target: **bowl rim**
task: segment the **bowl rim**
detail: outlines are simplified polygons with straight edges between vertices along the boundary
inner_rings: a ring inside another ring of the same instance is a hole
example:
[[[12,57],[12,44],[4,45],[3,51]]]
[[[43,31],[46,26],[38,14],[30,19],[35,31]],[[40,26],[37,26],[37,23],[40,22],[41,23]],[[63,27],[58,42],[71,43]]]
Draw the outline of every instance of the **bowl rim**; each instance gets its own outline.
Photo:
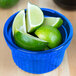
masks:
[[[10,16],[7,20],[4,26],[3,32],[5,40],[11,45],[11,47],[17,50],[25,53],[38,54],[47,53],[52,52],[50,53],[55,52],[62,48],[72,39],[73,35],[73,28],[71,22],[62,14],[54,10],[46,8],[41,8],[42,11],[48,11],[48,12],[56,14],[60,16],[65,20],[66,20],[69,26],[70,30],[70,32],[68,38],[60,45],[52,49],[47,50],[43,51],[32,51],[24,49],[19,47],[15,44],[12,44],[12,43],[9,38],[7,34],[7,29],[9,24],[19,11]],[[25,10],[26,12],[26,9]]]

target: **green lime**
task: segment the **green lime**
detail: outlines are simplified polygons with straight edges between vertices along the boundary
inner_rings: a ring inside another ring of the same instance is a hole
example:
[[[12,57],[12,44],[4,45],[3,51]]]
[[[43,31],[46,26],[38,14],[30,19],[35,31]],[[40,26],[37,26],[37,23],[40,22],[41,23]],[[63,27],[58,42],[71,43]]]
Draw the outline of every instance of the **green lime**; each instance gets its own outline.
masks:
[[[58,28],[63,24],[63,20],[61,18],[57,17],[46,17],[45,16],[44,21],[42,25],[47,25],[52,26]]]
[[[15,42],[18,46],[28,50],[35,51],[45,50],[43,49],[47,46],[48,42],[35,37],[29,34],[20,32],[18,31],[16,31],[14,35],[14,38]]]
[[[15,5],[16,5],[16,3],[20,0],[0,0],[0,7],[5,8],[9,8]]]
[[[15,32],[17,30],[18,30],[24,33],[26,33],[26,28],[25,15],[25,10],[21,10],[16,16],[13,22],[12,30],[13,36]]]
[[[44,17],[42,10],[37,6],[30,3],[28,3],[27,11],[26,12],[26,17],[27,27],[28,31],[27,29],[28,32],[33,32],[34,31],[43,23]]]
[[[48,47],[50,48],[54,48],[58,46],[60,43],[61,45],[62,39],[62,38],[61,34],[58,29],[51,26],[42,26],[36,30],[35,33],[39,38],[44,40],[48,42]]]

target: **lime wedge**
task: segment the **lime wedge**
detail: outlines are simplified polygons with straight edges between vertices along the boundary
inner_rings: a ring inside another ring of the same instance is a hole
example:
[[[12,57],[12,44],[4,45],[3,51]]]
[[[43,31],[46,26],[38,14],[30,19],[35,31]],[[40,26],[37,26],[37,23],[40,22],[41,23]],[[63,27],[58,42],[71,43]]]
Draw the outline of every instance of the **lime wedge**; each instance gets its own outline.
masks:
[[[13,22],[12,30],[13,36],[15,32],[17,30],[18,30],[24,33],[26,33],[26,28],[25,15],[25,10],[21,10],[16,16]]]
[[[46,17],[45,16],[44,21],[42,25],[47,25],[52,26],[58,28],[63,24],[63,20],[61,18],[57,17]]]
[[[62,40],[62,38],[61,34],[58,29],[51,26],[42,26],[36,30],[35,33],[39,38],[48,42],[48,47],[50,48],[54,48],[61,44]]]
[[[48,42],[35,37],[29,34],[20,32],[18,31],[16,31],[15,35],[14,33],[14,38],[15,42],[18,46],[28,50],[35,51],[45,50],[43,49],[47,46]]]
[[[42,10],[37,6],[30,3],[28,3],[27,11],[26,12],[26,17],[27,27],[28,31],[27,29],[28,32],[33,32],[34,31],[43,23],[44,17]]]

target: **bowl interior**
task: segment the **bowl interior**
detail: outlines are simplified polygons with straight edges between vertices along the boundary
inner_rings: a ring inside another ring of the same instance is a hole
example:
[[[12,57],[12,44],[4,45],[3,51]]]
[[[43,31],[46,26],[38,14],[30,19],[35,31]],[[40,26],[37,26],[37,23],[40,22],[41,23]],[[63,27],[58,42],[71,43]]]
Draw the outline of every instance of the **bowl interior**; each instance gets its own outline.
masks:
[[[68,37],[70,32],[70,28],[69,25],[65,19],[60,15],[54,11],[53,10],[51,11],[52,10],[48,11],[50,10],[48,9],[45,10],[43,7],[42,10],[44,14],[45,17],[61,17],[63,20],[63,25],[59,28],[57,29],[61,32],[63,41],[61,45],[57,46],[60,47],[58,46],[62,46],[62,44],[66,41]],[[11,41],[11,44],[15,47],[19,48],[20,50],[20,47],[19,47],[15,44],[14,39],[12,35],[12,24],[15,17],[18,12],[14,14],[7,20],[6,24],[5,22],[4,34],[6,38],[7,36],[7,39],[10,43]],[[26,14],[26,9],[25,12]],[[57,48],[57,47],[56,47],[56,48]]]

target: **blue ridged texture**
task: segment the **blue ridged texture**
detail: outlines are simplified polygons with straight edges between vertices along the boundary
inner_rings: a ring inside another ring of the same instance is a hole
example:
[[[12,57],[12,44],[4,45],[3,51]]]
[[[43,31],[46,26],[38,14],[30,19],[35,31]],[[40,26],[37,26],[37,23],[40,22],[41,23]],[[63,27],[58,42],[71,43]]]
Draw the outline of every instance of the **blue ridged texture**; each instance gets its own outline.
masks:
[[[69,45],[71,41],[73,34],[73,30],[72,26],[70,22],[65,16],[54,10],[45,8],[41,8],[43,12],[45,17],[60,17],[62,18],[64,22],[63,24],[59,29],[60,33],[61,32],[63,40],[62,44],[57,47],[53,49],[51,49],[44,51],[32,51],[24,49],[23,49],[19,47],[15,44],[14,39],[12,35],[12,24],[15,17],[18,12],[12,15],[6,22],[4,28],[4,32],[3,30],[4,37],[6,41],[6,42],[11,50],[13,59],[16,65],[23,70],[27,72],[36,74],[40,74],[44,73],[49,72],[57,68],[61,63],[64,57],[65,51],[66,49]],[[26,9],[25,12],[26,14]]]

